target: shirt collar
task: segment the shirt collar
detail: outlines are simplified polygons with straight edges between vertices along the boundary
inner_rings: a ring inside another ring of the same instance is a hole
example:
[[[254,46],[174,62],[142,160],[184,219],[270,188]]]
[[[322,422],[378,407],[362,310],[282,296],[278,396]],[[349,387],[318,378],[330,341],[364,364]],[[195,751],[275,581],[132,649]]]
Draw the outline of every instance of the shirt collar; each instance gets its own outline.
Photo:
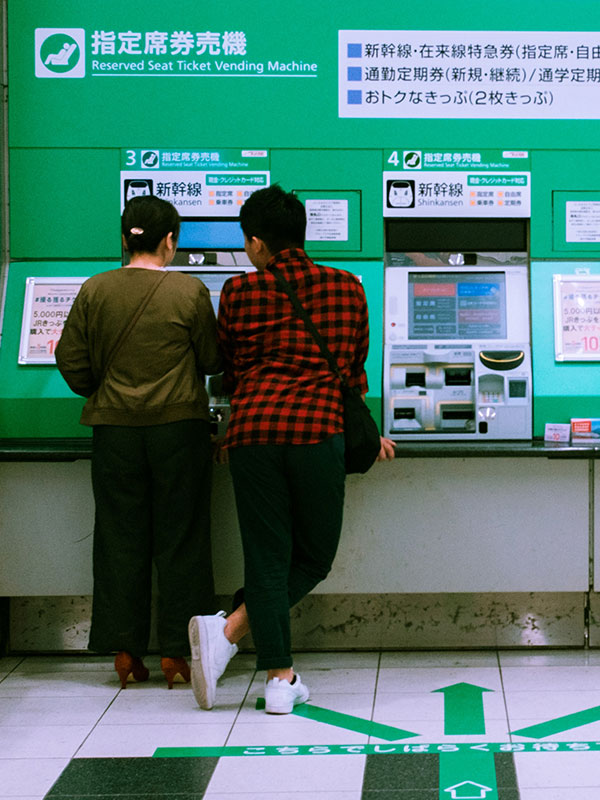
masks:
[[[309,261],[308,257],[303,249],[299,248],[287,248],[275,254],[268,262],[265,267],[266,270],[279,265],[284,265],[293,261]]]

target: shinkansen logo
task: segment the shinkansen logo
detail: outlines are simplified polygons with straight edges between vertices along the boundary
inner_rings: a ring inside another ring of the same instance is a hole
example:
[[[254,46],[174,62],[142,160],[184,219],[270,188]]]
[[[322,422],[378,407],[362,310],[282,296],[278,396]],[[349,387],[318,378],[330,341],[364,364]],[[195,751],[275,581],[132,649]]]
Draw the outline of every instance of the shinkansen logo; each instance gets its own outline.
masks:
[[[85,78],[85,30],[78,28],[36,28],[35,33],[35,75],[39,78]]]

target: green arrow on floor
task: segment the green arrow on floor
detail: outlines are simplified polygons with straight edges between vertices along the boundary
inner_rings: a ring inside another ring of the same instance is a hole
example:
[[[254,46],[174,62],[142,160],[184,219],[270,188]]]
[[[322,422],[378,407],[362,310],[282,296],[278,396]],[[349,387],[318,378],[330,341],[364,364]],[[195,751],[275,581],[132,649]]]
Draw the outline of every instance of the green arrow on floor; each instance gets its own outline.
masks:
[[[468,798],[477,798],[477,800],[498,800],[497,786],[494,757],[492,753],[474,751],[465,753],[440,753],[439,772],[439,800],[460,800]],[[485,734],[486,729],[483,705],[483,693],[491,690],[468,683],[462,682],[435,690],[444,694],[444,731],[446,735],[466,735]]]
[[[435,690],[444,694],[444,734],[451,735],[485,734],[486,729],[483,706],[483,692],[494,691],[465,682],[452,685]]]
[[[587,724],[600,721],[600,706],[596,706],[582,711],[560,717],[511,732],[511,734],[538,739],[553,735]]]
[[[439,759],[439,800],[465,800],[469,799],[484,800],[498,800],[498,796],[494,757],[493,753],[480,752],[452,753],[441,753]]]

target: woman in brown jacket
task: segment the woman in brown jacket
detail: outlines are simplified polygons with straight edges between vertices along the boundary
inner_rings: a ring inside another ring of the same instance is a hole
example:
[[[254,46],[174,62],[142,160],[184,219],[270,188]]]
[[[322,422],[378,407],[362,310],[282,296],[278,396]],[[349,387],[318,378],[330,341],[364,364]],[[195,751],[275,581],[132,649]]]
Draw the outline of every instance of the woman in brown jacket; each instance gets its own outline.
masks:
[[[101,652],[117,651],[114,665],[124,689],[129,675],[140,682],[149,678],[142,660],[149,642],[153,563],[157,573],[158,603],[157,633],[163,671],[170,689],[177,675],[189,681],[187,626],[190,615],[214,612],[214,590],[210,549],[211,441],[205,375],[220,371],[221,362],[217,344],[215,316],[206,287],[195,277],[165,270],[175,254],[180,222],[176,208],[155,196],[137,196],[128,202],[122,216],[122,240],[131,257],[129,265],[93,276],[83,284],[67,320],[56,354],[58,368],[73,392],[86,397],[80,422],[93,428],[92,480],[96,508],[93,553],[94,588],[90,649]]]

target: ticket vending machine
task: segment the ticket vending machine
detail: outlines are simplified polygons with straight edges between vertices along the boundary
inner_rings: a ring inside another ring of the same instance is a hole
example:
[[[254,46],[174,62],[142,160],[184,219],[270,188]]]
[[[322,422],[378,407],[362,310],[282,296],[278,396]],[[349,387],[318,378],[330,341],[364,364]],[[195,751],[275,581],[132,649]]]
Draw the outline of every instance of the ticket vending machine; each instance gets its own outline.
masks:
[[[227,279],[241,273],[255,271],[244,250],[244,238],[237,218],[212,217],[214,218],[190,218],[182,219],[177,252],[172,265],[168,269],[187,273],[202,280],[209,291],[215,314],[217,314],[221,290]],[[229,399],[222,391],[222,375],[214,375],[207,378],[206,386],[209,399],[209,406],[212,433],[219,437],[224,436],[230,415]]]
[[[388,220],[386,224],[384,355],[384,434],[395,440],[511,440],[532,438],[532,393],[528,265],[525,220],[499,220],[497,230],[493,230],[493,220],[464,220],[460,246],[460,220]],[[434,250],[430,244],[443,245],[445,228],[451,246]]]

